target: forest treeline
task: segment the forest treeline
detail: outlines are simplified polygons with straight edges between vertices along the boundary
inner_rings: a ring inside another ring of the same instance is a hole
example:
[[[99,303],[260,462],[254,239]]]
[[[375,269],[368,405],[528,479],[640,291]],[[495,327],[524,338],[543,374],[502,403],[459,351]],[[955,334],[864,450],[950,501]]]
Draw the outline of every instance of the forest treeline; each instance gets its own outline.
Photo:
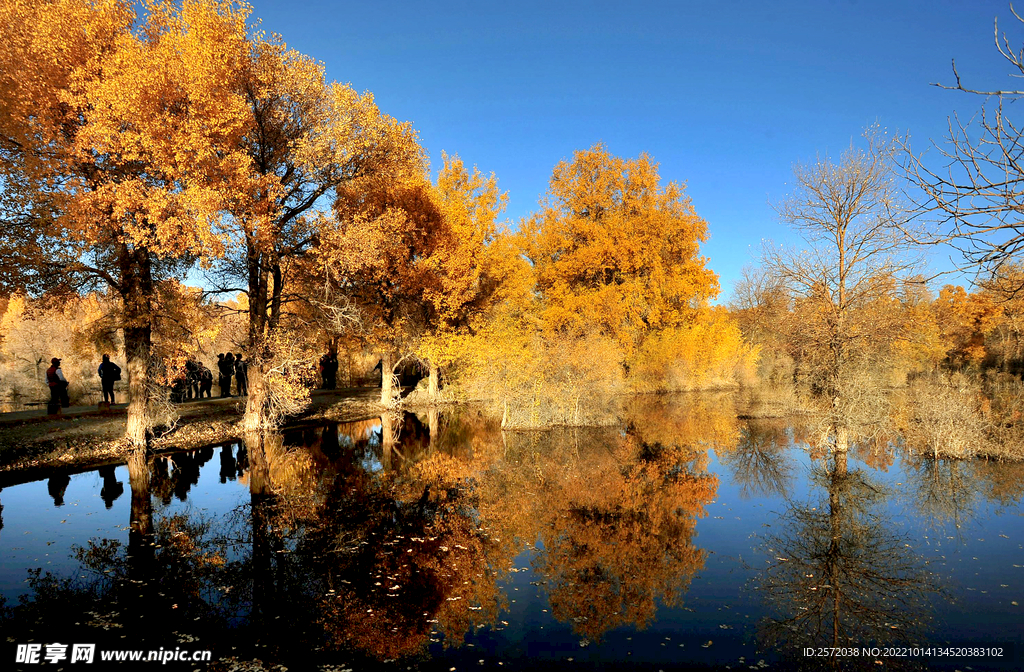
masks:
[[[795,169],[793,194],[773,206],[807,245],[798,251],[766,245],[760,266],[748,273],[730,306],[716,305],[720,282],[699,251],[710,232],[679,182],[663,181],[651,156],[621,159],[599,143],[557,164],[536,213],[512,225],[502,218],[506,200],[496,178],[443,153],[434,173],[411,125],[382,113],[369,93],[326,80],[325,67],[258,28],[248,5],[211,0],[153,1],[142,6],[120,0],[18,0],[0,5],[0,230],[0,391],[9,398],[42,396],[41,366],[60,356],[79,397],[100,385],[94,369],[104,351],[126,364],[129,445],[147,446],[168,390],[191,357],[212,364],[217,352],[243,352],[249,368],[244,431],[267,431],[304,406],[324,352],[339,356],[343,384],[366,382],[379,362],[382,406],[400,404],[399,373],[420,369],[427,401],[476,400],[490,404],[507,427],[602,424],[621,394],[762,385],[758,403],[816,412],[835,447],[892,429],[942,432],[941,408],[952,407],[964,446],[1017,424],[1020,368],[1019,291],[1024,275],[1015,261],[1014,194],[986,190],[982,167],[1001,166],[997,140],[1015,127],[999,116],[982,118],[986,143],[955,135],[949,179],[935,177],[908,145],[874,129],[835,161],[827,156]],[[970,291],[949,285],[930,295],[918,249],[928,242],[961,242],[979,251],[989,279]],[[902,417],[889,402],[896,389],[936,415]],[[950,233],[920,225],[937,212]],[[1003,228],[974,223],[1001,212]],[[922,195],[906,204],[905,183]]]
[[[84,377],[99,350],[114,350],[126,361],[129,443],[144,446],[153,429],[152,406],[186,357],[204,354],[226,332],[249,363],[245,430],[266,429],[302,406],[316,360],[325,349],[361,352],[382,363],[382,405],[396,403],[392,372],[414,362],[429,372],[430,391],[438,393],[443,370],[454,392],[494,400],[510,425],[586,421],[601,401],[620,391],[680,389],[735,381],[755,360],[726,311],[711,306],[719,285],[698,250],[708,231],[678,183],[663,184],[651,159],[620,160],[599,144],[556,166],[541,210],[512,230],[499,220],[505,201],[495,178],[468,168],[456,156],[443,156],[434,180],[414,129],[378,110],[371,95],[326,80],[323,66],[256,28],[245,4],[199,0],[138,5],[117,1],[6,2],[0,12],[6,40],[1,53],[0,165],[3,171],[3,279],[9,298],[4,339],[9,388],[38,384],[39,357],[62,356]],[[204,293],[181,284],[194,268],[205,274]],[[36,333],[35,344],[25,351],[19,328]]]

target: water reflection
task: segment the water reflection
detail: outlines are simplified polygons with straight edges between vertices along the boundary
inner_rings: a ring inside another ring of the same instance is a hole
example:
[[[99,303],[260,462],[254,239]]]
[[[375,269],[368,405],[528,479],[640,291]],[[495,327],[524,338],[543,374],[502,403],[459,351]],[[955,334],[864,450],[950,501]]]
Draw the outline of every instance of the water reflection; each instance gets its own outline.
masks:
[[[190,489],[198,483],[200,468],[213,458],[214,452],[212,446],[204,449],[182,453],[177,453],[172,456],[154,458],[151,470],[152,492],[165,506],[171,503],[172,497],[183,502],[187,500]]]
[[[752,420],[742,428],[739,440],[734,449],[717,450],[721,462],[730,469],[733,483],[740,485],[740,496],[746,499],[753,497],[787,497],[793,480],[794,466],[788,450],[792,440],[788,424],[777,420]]]
[[[217,525],[194,514],[154,516],[153,502],[186,501],[204,465],[215,457],[213,448],[146,460],[136,455],[128,464],[131,498],[128,543],[95,539],[75,552],[91,580],[67,580],[44,574],[36,577],[31,610],[59,612],[71,593],[86,611],[100,613],[118,629],[169,618],[192,634],[198,617],[206,634],[232,627],[232,639],[286,658],[308,648],[359,652],[371,659],[391,659],[424,653],[433,641],[456,645],[480,626],[496,626],[507,601],[499,586],[527,540],[543,540],[533,566],[547,583],[554,615],[591,639],[625,623],[642,628],[653,620],[657,604],[677,605],[707,554],[695,546],[695,522],[715,495],[718,480],[709,474],[698,408],[653,426],[585,431],[507,435],[483,415],[392,415],[375,422],[248,437],[243,444],[220,446],[217,468],[220,481],[238,480],[249,488],[249,502]],[[124,488],[105,467],[101,496],[110,505]],[[67,485],[67,477],[49,481],[56,500]],[[143,640],[161,637],[153,630],[135,633]]]
[[[114,503],[124,492],[124,484],[116,479],[115,468],[113,465],[107,465],[102,467],[98,470],[103,482],[100,493],[100,497],[104,502],[107,509],[111,509]]]
[[[847,451],[837,451],[822,464],[816,465],[811,478],[815,493],[807,504],[791,503],[773,526],[782,530],[764,536],[767,565],[754,581],[772,611],[762,624],[759,636],[766,645],[799,658],[804,647],[844,647],[921,642],[928,611],[926,597],[937,590],[937,579],[926,570],[924,562],[900,533],[884,506],[888,493],[862,469],[848,469]],[[874,661],[836,660],[831,662],[845,666],[875,665]]]
[[[552,611],[557,619],[572,623],[575,632],[596,640],[613,628],[628,624],[642,629],[653,621],[657,604],[679,606],[694,574],[703,567],[707,552],[695,546],[695,520],[706,515],[705,506],[714,499],[719,481],[705,472],[707,450],[690,446],[682,435],[659,435],[666,443],[647,443],[630,428],[623,439],[615,432],[588,432],[583,443],[577,430],[570,441],[556,440],[544,448],[555,458],[551,475],[535,484],[547,515],[540,516],[540,536],[544,549],[535,562],[535,571],[546,579]],[[556,446],[572,446],[559,456]]]
[[[513,603],[531,583],[551,614],[580,657],[580,642],[612,647],[623,630],[633,634],[693,607],[710,611],[700,585],[719,568],[702,534],[722,516],[708,514],[727,490],[735,502],[765,500],[783,508],[777,518],[752,519],[743,537],[764,519],[771,534],[762,539],[769,562],[755,574],[764,609],[751,613],[761,647],[784,652],[811,646],[925,641],[928,607],[938,581],[925,571],[925,559],[896,531],[891,504],[905,500],[916,514],[964,520],[987,499],[1006,507],[1019,505],[1024,472],[979,463],[955,473],[978,491],[970,502],[953,486],[948,465],[908,461],[898,491],[871,470],[847,466],[857,450],[835,452],[814,466],[807,500],[798,477],[803,456],[790,446],[801,435],[782,422],[739,422],[728,402],[699,397],[682,404],[651,396],[629,401],[623,424],[599,428],[517,433],[502,432],[496,421],[476,411],[392,415],[360,422],[252,436],[217,447],[154,458],[134,454],[127,465],[130,505],[113,466],[99,469],[96,487],[103,506],[125,515],[128,535],[93,539],[74,550],[75,564],[64,571],[31,575],[31,597],[2,611],[3,630],[17,641],[42,641],[55,631],[71,641],[99,641],[121,649],[126,634],[135,646],[211,648],[217,657],[261,658],[304,669],[316,662],[372,668],[382,660],[418,661],[467,653],[486,640],[514,649]],[[65,477],[49,479],[45,489],[66,514],[75,496]],[[217,493],[233,493],[219,509],[193,503],[214,482]],[[711,650],[705,662],[728,663],[730,652]],[[712,453],[721,463],[722,482],[712,471]],[[696,633],[715,612],[690,626]]]
[[[908,487],[909,499],[933,529],[944,530],[949,526],[959,531],[966,523],[974,518],[979,498],[976,480],[973,474],[973,465],[956,460],[935,459],[930,457],[920,457],[909,462],[908,477]]]
[[[48,480],[47,485],[47,492],[53,500],[55,506],[59,507],[63,506],[66,489],[70,482],[70,476],[64,473],[52,475]]]

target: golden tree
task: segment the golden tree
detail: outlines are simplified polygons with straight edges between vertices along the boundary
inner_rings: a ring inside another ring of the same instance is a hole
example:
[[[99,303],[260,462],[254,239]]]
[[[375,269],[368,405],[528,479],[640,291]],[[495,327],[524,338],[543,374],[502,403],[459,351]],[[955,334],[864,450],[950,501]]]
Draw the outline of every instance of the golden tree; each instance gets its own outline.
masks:
[[[996,305],[997,315],[989,326],[989,337],[993,351],[997,354],[999,363],[1004,371],[1019,370],[1022,357],[1022,335],[1024,335],[1024,296],[1019,289],[1024,286],[1024,265],[1017,263],[1006,263],[1001,266],[998,272],[994,273],[987,280],[980,282],[982,293]]]
[[[542,318],[551,329],[579,334],[596,331],[615,339],[627,354],[631,354],[649,331],[683,325],[693,321],[719,289],[717,276],[706,267],[706,258],[699,256],[699,244],[707,239],[707,223],[700,218],[678,182],[662,186],[657,165],[644,153],[637,159],[613,158],[602,144],[575,153],[572,162],[562,161],[555,167],[541,211],[523,223],[523,249],[536,270],[537,290],[543,298]]]
[[[963,287],[947,285],[940,290],[939,295],[933,305],[943,345],[945,349],[948,362],[958,368],[968,364],[980,365],[986,356],[985,334],[996,320],[998,309],[991,296],[977,293],[968,293]]]
[[[497,217],[505,207],[507,196],[498,192],[496,176],[485,179],[476,167],[470,174],[459,157],[442,154],[443,165],[439,172],[434,192],[439,212],[439,225],[434,233],[433,253],[425,260],[428,283],[423,292],[426,332],[420,342],[418,352],[428,362],[430,399],[438,398],[439,367],[450,365],[458,353],[460,340],[469,333],[471,326],[482,319],[496,293],[501,280],[500,262],[494,258],[501,254],[501,248],[493,245],[498,229]]]
[[[185,258],[216,255],[221,250],[212,225],[224,206],[215,185],[234,178],[240,165],[233,141],[242,130],[229,87],[240,67],[237,46],[245,41],[247,10],[228,3],[188,1],[180,7],[163,1],[147,4],[145,16],[137,16],[129,3],[113,1],[66,0],[59,2],[13,2],[0,7],[0,25],[5,35],[0,84],[0,163],[4,184],[17,186],[14,210],[30,225],[25,232],[30,241],[61,240],[63,256],[37,259],[40,266],[64,265],[66,270],[108,284],[121,298],[130,398],[127,433],[130,444],[145,446],[149,432],[147,383],[151,356],[154,282]]]
[[[355,318],[347,326],[381,355],[382,386],[381,403],[386,406],[394,404],[393,372],[397,364],[413,352],[415,339],[424,329],[423,293],[437,281],[426,261],[434,253],[438,240],[434,234],[439,229],[442,216],[431,186],[424,172],[393,179],[372,178],[339,190],[333,226],[323,232],[321,243],[314,252],[326,285],[352,303]]]
[[[271,391],[265,381],[285,336],[277,333],[289,316],[288,305],[300,298],[290,291],[291,274],[302,255],[323,241],[323,229],[330,220],[322,215],[339,195],[339,188],[420,166],[420,150],[410,127],[380,113],[370,94],[357,94],[350,86],[326,82],[323,65],[287,47],[278,39],[256,34],[240,45],[237,56],[243,63],[232,92],[233,104],[242,108],[243,129],[232,149],[246,155],[245,170],[240,180],[221,187],[231,200],[221,233],[227,240],[227,255],[212,276],[221,290],[246,293],[249,311],[249,390],[245,422],[246,430],[258,430],[273,424]]]

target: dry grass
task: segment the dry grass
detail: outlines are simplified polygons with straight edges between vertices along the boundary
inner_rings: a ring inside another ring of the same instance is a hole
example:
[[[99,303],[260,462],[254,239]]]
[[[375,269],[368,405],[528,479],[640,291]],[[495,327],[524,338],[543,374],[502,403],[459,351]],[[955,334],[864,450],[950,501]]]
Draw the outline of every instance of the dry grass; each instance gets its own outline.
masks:
[[[988,441],[985,419],[981,411],[983,398],[981,388],[972,380],[961,373],[933,378],[915,380],[909,387],[905,396],[905,404],[895,409],[894,416],[901,430],[906,446],[913,451],[935,457],[967,458],[978,454]]]
[[[815,409],[812,400],[795,386],[788,382],[763,382],[748,389],[746,393],[741,413],[744,417],[753,418],[781,418],[811,413]]]
[[[967,458],[981,457],[1005,460],[1024,460],[1024,383],[1012,375],[991,373],[985,377],[975,373],[953,372],[936,374],[912,381],[906,390],[898,394],[893,405],[893,420],[910,450],[936,458]]]
[[[617,397],[624,389],[620,351],[612,340],[598,335],[583,337],[532,338],[521,343],[518,348],[507,348],[501,359],[483,361],[464,373],[459,392],[470,399],[482,402],[502,418],[502,426],[506,428],[536,428],[556,426],[594,426],[614,423],[617,418]]]

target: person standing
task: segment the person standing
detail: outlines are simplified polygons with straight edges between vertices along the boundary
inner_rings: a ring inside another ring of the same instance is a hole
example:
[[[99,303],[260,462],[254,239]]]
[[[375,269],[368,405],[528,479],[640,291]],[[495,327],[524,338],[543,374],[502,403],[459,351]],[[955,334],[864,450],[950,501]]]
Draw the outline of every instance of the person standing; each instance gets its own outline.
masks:
[[[218,359],[216,365],[217,370],[218,368],[218,384],[221,389],[221,396],[224,397],[223,388],[224,383],[223,380],[224,353],[218,353]]]
[[[188,400],[199,399],[199,363],[197,359],[193,357],[189,357],[185,364],[186,376],[185,380],[186,388],[185,398]]]
[[[200,382],[199,387],[199,398],[211,398],[212,394],[211,394],[213,379],[213,374],[201,361],[198,365],[199,369]]]
[[[243,357],[241,353],[238,353],[235,357],[234,371],[235,372],[237,392],[239,396],[247,396],[247,362],[243,361]]]
[[[234,366],[234,356],[229,352],[225,357],[222,353],[218,355],[218,366],[220,377],[221,397],[232,397],[230,389]]]
[[[337,375],[339,364],[336,353],[328,353],[326,360],[323,366],[323,380],[324,388],[328,390],[332,390],[336,389]]]
[[[121,368],[110,360],[108,354],[103,354],[101,363],[98,368],[98,372],[101,382],[104,402],[109,402],[112,406],[115,402],[114,393],[114,383],[121,379]]]
[[[70,403],[67,389],[69,384],[64,375],[60,367],[61,359],[55,357],[51,359],[51,365],[46,371],[46,376],[51,395],[50,402],[51,406],[69,407]]]

